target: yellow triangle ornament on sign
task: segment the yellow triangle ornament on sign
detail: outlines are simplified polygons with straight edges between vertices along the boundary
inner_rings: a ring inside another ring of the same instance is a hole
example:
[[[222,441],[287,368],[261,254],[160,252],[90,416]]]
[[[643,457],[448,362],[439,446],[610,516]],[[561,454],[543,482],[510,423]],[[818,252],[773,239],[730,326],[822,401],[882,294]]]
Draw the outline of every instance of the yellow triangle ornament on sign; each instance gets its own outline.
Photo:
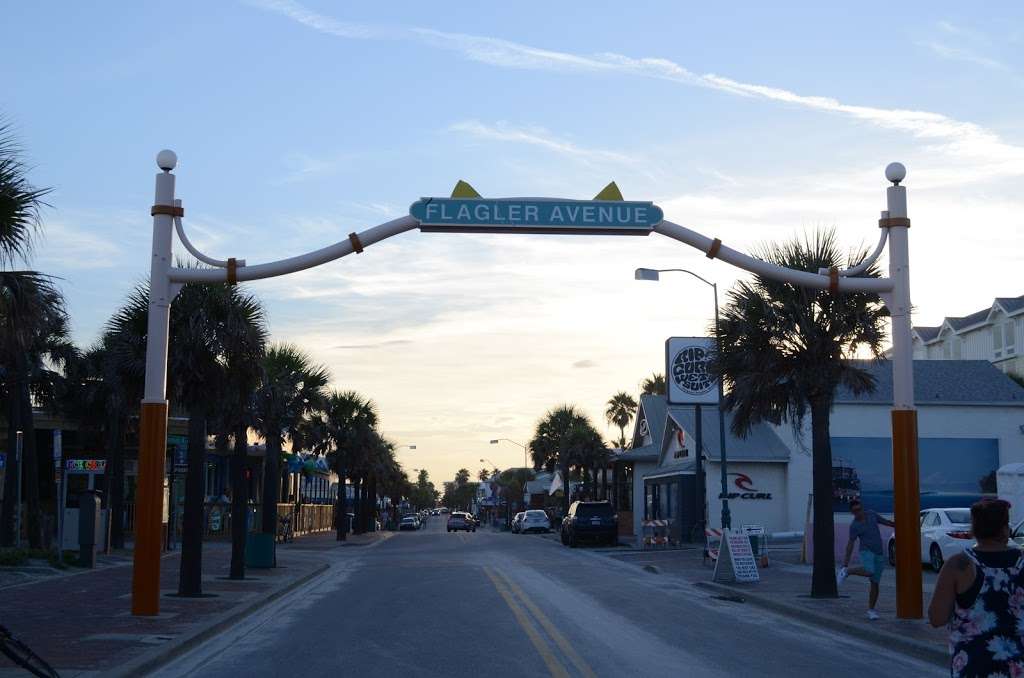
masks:
[[[468,183],[460,179],[452,190],[451,198],[481,198],[482,196]]]
[[[617,201],[623,201],[624,199],[622,194],[616,183],[612,181],[595,196],[594,200]]]

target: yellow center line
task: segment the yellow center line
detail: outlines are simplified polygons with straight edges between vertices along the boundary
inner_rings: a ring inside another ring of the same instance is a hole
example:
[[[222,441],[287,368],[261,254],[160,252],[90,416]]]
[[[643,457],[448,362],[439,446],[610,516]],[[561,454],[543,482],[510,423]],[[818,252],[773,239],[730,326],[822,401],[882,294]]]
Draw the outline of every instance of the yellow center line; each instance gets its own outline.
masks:
[[[534,627],[526,613],[516,601],[506,585],[494,574],[490,568],[485,566],[484,571],[506,603],[512,612],[521,628],[525,631],[531,642],[541,656],[551,675],[556,678],[568,678],[568,674],[557,659],[549,646]]]
[[[587,663],[575,650],[569,641],[558,630],[550,620],[519,586],[509,578],[507,574],[500,570],[496,570],[498,574],[507,584],[519,601],[523,603],[534,617],[538,620],[543,628],[575,666],[582,676],[586,678],[596,678],[596,674]]]

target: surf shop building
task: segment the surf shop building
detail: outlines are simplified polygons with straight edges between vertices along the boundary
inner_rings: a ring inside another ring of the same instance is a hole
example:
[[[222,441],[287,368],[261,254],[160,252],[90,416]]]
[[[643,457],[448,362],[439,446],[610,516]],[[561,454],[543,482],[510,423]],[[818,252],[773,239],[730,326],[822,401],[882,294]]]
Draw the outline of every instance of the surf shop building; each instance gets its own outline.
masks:
[[[1007,463],[1024,462],[1024,389],[986,361],[918,361],[914,363],[915,396],[919,412],[921,508],[967,506],[983,496],[996,493],[996,470]],[[642,397],[631,449],[621,454],[617,465],[630,466],[629,473],[616,473],[620,483],[625,475],[630,486],[617,494],[631,501],[630,530],[620,530],[623,539],[642,544],[644,521],[666,520],[672,541],[689,541],[698,520],[697,406],[669,403],[665,395]],[[788,423],[755,425],[745,438],[731,434],[731,415],[726,414],[726,486],[734,529],[750,523],[764,526],[769,533],[802,532],[808,527],[812,483],[810,418],[797,430]],[[890,412],[892,397],[891,367],[886,361],[859,364],[876,378],[876,390],[857,396],[842,388],[836,395],[830,421],[833,468],[833,508],[840,526],[848,521],[848,502],[855,497],[882,514],[893,512]],[[721,478],[718,407],[707,403],[700,408],[705,508],[709,526],[721,526]]]

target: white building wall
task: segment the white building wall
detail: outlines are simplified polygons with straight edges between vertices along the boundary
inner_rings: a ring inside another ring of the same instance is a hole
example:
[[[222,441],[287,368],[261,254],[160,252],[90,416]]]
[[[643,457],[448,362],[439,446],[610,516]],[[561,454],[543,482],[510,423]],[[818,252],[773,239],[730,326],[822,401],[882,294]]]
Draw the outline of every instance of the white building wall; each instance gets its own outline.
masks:
[[[996,438],[999,442],[999,465],[1024,461],[1024,433],[1020,430],[1024,422],[1024,407],[941,406],[927,405],[918,408],[918,427],[920,437],[969,438]],[[810,422],[809,416],[799,434],[795,434],[790,424],[785,423],[775,428],[775,432],[791,452],[785,480],[786,531],[801,531],[805,529],[808,502],[812,486],[812,468]],[[891,437],[890,405],[838,404],[833,409],[830,422],[830,435],[836,437]],[[708,496],[718,497],[717,484]],[[718,525],[719,519],[712,513],[712,523]],[[734,525],[741,524],[734,519]]]
[[[1000,465],[1013,462],[1024,462],[1024,435],[1019,427],[1024,424],[1024,407],[942,406],[934,405],[918,408],[918,428],[920,437],[973,438],[998,438]],[[840,404],[834,407],[831,419],[831,435],[835,437],[845,436],[868,437],[891,437],[890,409],[888,405]]]
[[[761,525],[770,533],[793,531],[789,519],[789,492],[786,463],[748,462],[731,462],[727,462],[727,473],[745,473],[752,481],[751,486],[755,488],[754,494],[769,493],[772,499],[730,498],[729,505],[733,530],[746,525]],[[717,529],[721,529],[721,465],[711,460],[706,467],[706,495],[708,503],[708,523]],[[730,475],[726,481],[730,493],[746,494],[735,485],[735,476]]]

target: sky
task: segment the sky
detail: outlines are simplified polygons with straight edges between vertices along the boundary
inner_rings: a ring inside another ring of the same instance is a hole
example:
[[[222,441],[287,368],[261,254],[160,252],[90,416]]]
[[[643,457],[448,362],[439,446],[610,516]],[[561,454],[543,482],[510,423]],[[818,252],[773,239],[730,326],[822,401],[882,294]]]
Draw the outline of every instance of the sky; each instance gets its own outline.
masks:
[[[835,228],[845,249],[873,247],[885,198],[884,166],[897,160],[906,164],[914,323],[930,325],[989,306],[994,297],[1023,295],[1024,192],[1024,7],[1016,3],[908,3],[808,4],[634,2],[630,3],[345,3],[256,0],[241,2],[8,4],[0,53],[0,113],[18,133],[37,185],[53,187],[32,266],[59,277],[71,311],[75,341],[87,347],[148,268],[155,153],[165,147],[178,153],[177,187],[190,237],[209,256],[260,263],[316,249],[401,215],[421,196],[446,196],[461,178],[486,197],[541,196],[589,199],[614,179],[627,199],[655,201],[670,219],[745,251],[824,227]],[[665,275],[659,283],[633,281],[634,268],[687,268],[727,289],[745,273],[667,238],[436,234],[410,232],[310,271],[250,284],[267,308],[272,340],[294,342],[331,369],[333,386],[362,392],[377,402],[385,434],[401,446],[397,456],[407,469],[427,468],[435,482],[451,478],[459,468],[522,465],[522,449],[494,438],[526,442],[544,411],[565,402],[580,406],[610,438],[617,433],[603,422],[604,403],[619,389],[635,393],[644,376],[663,370],[665,338],[704,334],[713,312],[710,290],[686,275]]]

